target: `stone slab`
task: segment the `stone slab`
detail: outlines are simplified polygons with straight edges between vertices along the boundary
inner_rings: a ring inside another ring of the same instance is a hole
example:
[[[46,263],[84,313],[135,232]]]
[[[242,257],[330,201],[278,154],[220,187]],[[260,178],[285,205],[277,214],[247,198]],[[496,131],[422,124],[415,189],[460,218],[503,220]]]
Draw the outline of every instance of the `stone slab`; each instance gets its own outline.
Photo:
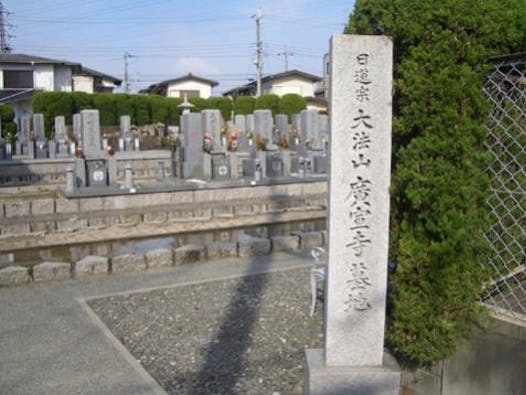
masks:
[[[26,216],[30,215],[30,200],[22,200],[18,201],[5,201],[4,205],[5,209],[5,217],[10,218]]]
[[[145,254],[147,268],[150,269],[165,267],[169,267],[173,265],[174,261],[173,258],[173,254],[172,250],[160,248],[149,251]]]
[[[238,242],[238,253],[240,257],[254,256],[265,255],[270,253],[271,247],[271,242],[269,239],[250,237],[251,238],[246,238]]]
[[[36,216],[41,215],[53,214],[55,210],[55,200],[53,199],[40,199],[36,200],[31,201],[31,213]]]
[[[312,232],[292,232],[293,235],[299,236],[301,249],[309,252],[312,248],[322,246],[323,244],[323,237],[320,231],[314,231]]]
[[[299,249],[300,241],[299,236],[291,235],[289,236],[276,236],[271,238],[272,244],[272,252],[283,251],[293,251]]]
[[[46,281],[61,280],[65,280],[71,278],[71,266],[69,263],[57,262],[45,262],[38,264],[33,267],[33,278],[35,282]]]
[[[207,255],[208,259],[213,259],[222,258],[233,257],[237,256],[237,246],[235,242],[214,242],[207,245]]]
[[[111,263],[112,273],[123,272],[129,272],[142,271],[146,270],[146,265],[145,256],[142,254],[123,254],[112,258]]]
[[[400,368],[394,358],[386,353],[383,356],[383,364],[378,366],[363,366],[359,367],[337,366],[326,367],[323,349],[306,349],[305,386],[305,393],[311,395],[399,395],[400,391]]]
[[[28,273],[28,269],[24,267],[18,266],[9,266],[0,270],[0,286],[11,286],[18,285],[27,284],[31,279]]]
[[[79,212],[79,200],[77,199],[58,199],[54,202],[56,202],[56,213],[58,214],[62,214],[67,213],[65,214],[75,213]]]
[[[109,269],[109,260],[107,257],[90,255],[85,257],[79,261],[75,263],[75,273],[76,277],[80,277],[99,274],[104,274],[108,273]]]
[[[206,247],[199,245],[189,244],[177,248],[174,250],[175,258],[175,264],[177,265],[197,262],[200,261],[205,260],[206,256]]]

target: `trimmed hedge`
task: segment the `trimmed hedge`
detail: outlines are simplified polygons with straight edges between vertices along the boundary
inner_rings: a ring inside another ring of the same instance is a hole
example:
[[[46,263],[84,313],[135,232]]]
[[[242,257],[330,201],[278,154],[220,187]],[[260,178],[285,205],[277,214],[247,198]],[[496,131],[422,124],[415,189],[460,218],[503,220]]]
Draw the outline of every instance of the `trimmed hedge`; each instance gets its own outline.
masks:
[[[279,104],[279,114],[285,114],[289,116],[289,121],[291,115],[299,113],[306,108],[306,103],[305,99],[301,96],[297,94],[286,94],[281,97]]]
[[[234,113],[237,115],[246,115],[254,113],[255,98],[250,96],[238,96],[235,101],[234,106]]]
[[[485,260],[487,248],[483,233],[487,229],[488,207],[486,203],[488,195],[487,154],[485,146],[486,131],[484,125],[487,119],[489,105],[482,91],[488,57],[523,51],[526,40],[526,20],[524,16],[524,0],[444,0],[438,3],[432,0],[357,0],[354,12],[350,17],[345,33],[360,34],[375,34],[380,28],[393,38],[395,51],[394,68],[396,94],[394,98],[392,207],[390,256],[398,265],[392,280],[393,288],[391,317],[388,338],[396,352],[422,365],[427,365],[452,356],[462,338],[467,337],[482,313],[478,302],[486,274],[481,265]]]
[[[231,120],[231,116],[233,108],[233,103],[231,99],[227,97],[211,97],[207,99],[209,109],[219,109],[222,115],[224,121],[228,121]]]
[[[9,106],[0,104],[1,131],[1,136],[9,142],[11,143],[14,141],[14,137],[16,132],[16,125],[14,122],[14,110]]]
[[[272,115],[274,116],[279,113],[280,96],[273,94],[266,94],[260,96],[256,98],[254,106],[254,110],[261,109],[269,109],[272,111]]]

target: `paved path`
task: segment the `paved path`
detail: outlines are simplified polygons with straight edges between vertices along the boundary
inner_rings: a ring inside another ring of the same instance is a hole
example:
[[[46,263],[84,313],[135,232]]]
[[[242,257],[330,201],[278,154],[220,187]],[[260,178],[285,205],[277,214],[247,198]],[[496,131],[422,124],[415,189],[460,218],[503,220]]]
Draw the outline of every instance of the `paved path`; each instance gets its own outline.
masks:
[[[111,395],[158,394],[165,393],[151,377],[111,334],[85,304],[84,299],[102,296],[108,294],[210,281],[278,270],[284,270],[311,265],[311,260],[308,255],[299,253],[279,253],[251,259],[236,259],[174,267],[166,270],[105,276],[80,280],[70,280],[58,283],[34,284],[24,287],[0,289],[0,394],[18,395],[47,394],[60,395],[83,394]]]

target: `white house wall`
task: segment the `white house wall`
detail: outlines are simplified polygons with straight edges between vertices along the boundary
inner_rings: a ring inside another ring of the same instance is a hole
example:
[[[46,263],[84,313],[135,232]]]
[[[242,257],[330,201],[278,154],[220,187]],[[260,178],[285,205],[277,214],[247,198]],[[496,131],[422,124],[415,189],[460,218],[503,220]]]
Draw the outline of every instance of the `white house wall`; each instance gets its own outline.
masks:
[[[210,97],[212,94],[212,87],[209,85],[201,82],[195,81],[184,81],[184,82],[169,84],[167,91],[167,97],[180,97],[180,91],[196,90],[200,92],[200,97],[205,99]]]
[[[72,92],[72,73],[70,67],[62,66],[55,66],[54,85],[54,90],[58,92]]]
[[[94,93],[93,85],[93,77],[89,76],[85,76],[77,75],[73,77],[73,90],[77,92],[83,92],[91,94]]]
[[[276,94],[280,96],[287,94],[294,93],[304,97],[314,96],[315,82],[303,80],[292,77],[290,78],[285,78],[271,81],[270,83],[264,84],[263,89],[263,93],[271,93]]]
[[[34,87],[37,89],[41,89],[45,91],[54,91],[54,69],[53,65],[39,65],[35,66],[34,73]]]

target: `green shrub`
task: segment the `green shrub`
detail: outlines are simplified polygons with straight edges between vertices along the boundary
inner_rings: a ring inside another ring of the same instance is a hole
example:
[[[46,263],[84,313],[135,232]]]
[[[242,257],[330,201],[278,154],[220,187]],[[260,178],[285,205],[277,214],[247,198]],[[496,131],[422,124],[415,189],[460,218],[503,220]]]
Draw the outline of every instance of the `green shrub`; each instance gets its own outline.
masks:
[[[254,113],[255,98],[250,96],[238,96],[235,101],[234,106],[234,113],[237,115],[246,115]]]
[[[134,124],[134,112],[133,95],[125,94],[113,94],[114,98],[116,112],[116,116],[118,123],[116,124],[120,124],[120,117],[126,115],[130,117],[130,122]]]
[[[526,40],[526,24],[524,16],[524,0],[444,0],[438,3],[431,0],[358,0],[345,33],[374,34],[379,28],[394,39],[395,58],[394,69],[396,94],[394,98],[391,242],[390,256],[399,264],[392,281],[394,291],[388,339],[397,352],[421,364],[430,364],[453,355],[460,340],[469,334],[481,311],[478,302],[484,277],[481,264],[485,258],[486,246],[483,233],[487,227],[488,211],[486,201],[488,195],[487,154],[484,144],[488,104],[481,89],[489,56],[523,51]]]
[[[71,92],[73,103],[73,113],[78,113],[83,110],[92,109],[93,107],[92,95],[84,92]],[[69,123],[71,122],[71,114],[64,114],[66,117],[66,122]]]
[[[179,125],[179,121],[180,115],[182,111],[181,110],[178,106],[183,102],[183,99],[179,98],[166,98],[166,100],[168,111],[168,117],[167,124],[175,126]]]
[[[199,97],[189,97],[187,101],[194,105],[194,108],[191,109],[191,112],[199,112],[203,110],[208,108],[208,103],[206,99]]]
[[[162,123],[167,125],[170,117],[170,106],[167,98],[155,95],[146,96],[149,98],[151,117],[152,123]]]
[[[99,117],[101,126],[112,126],[119,125],[119,120],[117,114],[115,98],[115,94],[105,93],[97,93],[92,95],[93,105],[94,109],[99,110]]]
[[[233,103],[231,99],[227,97],[211,97],[207,99],[208,103],[208,108],[215,109],[219,109],[222,115],[224,121],[227,121],[231,120],[231,116],[233,108]]]
[[[151,123],[150,105],[150,101],[148,96],[140,95],[133,95],[131,100],[133,105],[134,112],[132,118],[132,123],[136,125],[146,125]]]
[[[44,117],[45,133],[47,138],[50,138],[54,124],[54,118],[57,116],[65,116],[67,121],[71,122],[71,119],[74,107],[73,97],[71,93],[65,92],[37,92],[32,98],[32,103],[33,113],[42,113]]]
[[[288,115],[290,121],[290,115],[299,113],[306,108],[306,104],[305,99],[301,96],[297,94],[286,94],[281,97],[279,104],[279,113]]]
[[[0,135],[4,138],[11,143],[15,140],[14,138],[16,131],[16,125],[14,121],[14,110],[9,106],[0,104],[0,110],[1,130]]]
[[[279,107],[280,99],[278,95],[272,94],[266,94],[260,96],[256,98],[254,108],[255,110],[260,109],[268,109],[272,111],[272,115],[274,116],[279,113]]]

